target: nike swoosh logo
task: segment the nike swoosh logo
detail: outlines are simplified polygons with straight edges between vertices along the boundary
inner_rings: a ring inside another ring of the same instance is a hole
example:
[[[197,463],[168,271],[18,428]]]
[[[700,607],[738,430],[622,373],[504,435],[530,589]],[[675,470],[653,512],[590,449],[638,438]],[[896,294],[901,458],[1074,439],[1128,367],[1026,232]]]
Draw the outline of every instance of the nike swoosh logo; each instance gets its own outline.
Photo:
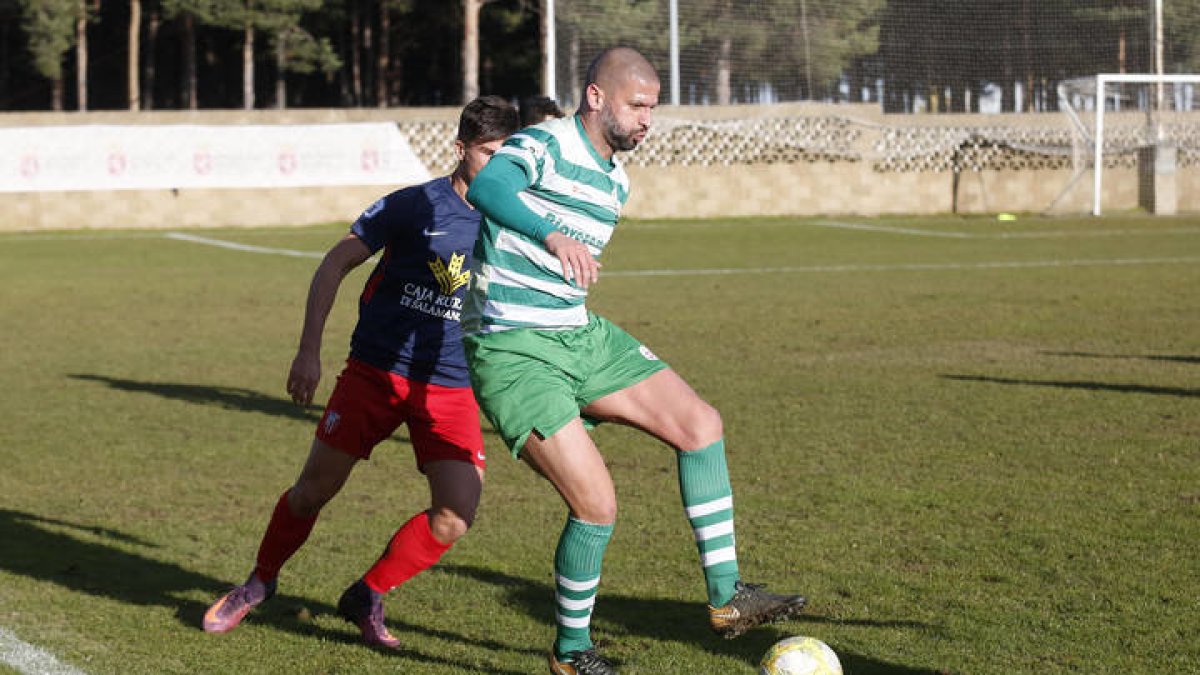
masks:
[[[444,235],[449,233],[445,231],[436,231],[425,229],[422,233],[423,235],[431,237]]]

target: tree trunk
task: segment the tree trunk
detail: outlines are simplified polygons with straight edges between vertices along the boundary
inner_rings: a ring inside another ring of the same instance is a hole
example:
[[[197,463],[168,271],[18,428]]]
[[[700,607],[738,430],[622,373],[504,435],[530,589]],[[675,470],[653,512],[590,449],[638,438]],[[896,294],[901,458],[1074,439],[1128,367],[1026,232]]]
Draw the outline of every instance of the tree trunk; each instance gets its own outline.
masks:
[[[180,94],[182,106],[195,111],[198,107],[198,86],[196,57],[195,17],[191,14],[184,14],[182,18],[183,25],[182,60],[184,73],[180,85]]]
[[[801,33],[803,42],[803,46],[805,69],[805,100],[812,100],[815,98],[813,90],[812,57],[810,33],[807,11],[807,0],[801,0],[800,6],[801,10]]]
[[[12,77],[11,72],[11,66],[8,59],[0,60],[0,109],[8,108],[10,104],[10,85]],[[7,54],[11,38],[10,22],[0,22],[0,53]]]
[[[88,68],[87,13],[86,0],[79,0],[77,5],[76,30],[76,83],[77,109],[81,112],[88,111]]]
[[[63,109],[64,87],[62,76],[60,76],[51,81],[52,92],[51,93],[52,99],[51,103],[53,112],[61,112]]]
[[[362,54],[364,45],[360,10],[358,0],[352,0],[350,9],[351,31],[350,43],[351,57],[351,86],[353,105],[361,107],[363,103]]]
[[[142,101],[143,109],[148,110],[154,109],[154,94],[156,75],[156,53],[157,35],[161,23],[159,11],[155,10],[151,13],[147,28],[147,55],[144,66],[144,77],[142,89]]]
[[[462,104],[468,103],[479,95],[479,16],[484,0],[463,0],[464,22],[464,31],[462,47]]]
[[[549,21],[550,15],[548,4],[554,0],[540,0],[539,5],[540,16],[539,21],[539,43],[541,47],[541,59],[539,63],[540,69],[539,80],[541,84],[541,93],[546,94],[554,90],[557,98],[556,83],[550,79],[555,77],[557,73],[550,73],[548,66],[553,55],[549,55],[550,43],[550,34],[556,29]]]
[[[248,110],[254,109],[255,105],[254,78],[254,28],[248,19],[244,27],[243,56],[243,109]]]
[[[569,47],[568,60],[568,72],[570,79],[570,91],[572,96],[578,96],[579,98],[575,103],[576,107],[581,106],[586,99],[582,90],[583,86],[580,78],[581,58],[581,50],[577,30],[572,30]]]
[[[379,45],[377,55],[377,71],[376,90],[377,106],[381,108],[387,107],[390,102],[390,58],[390,8],[387,0],[380,0],[380,26]]]
[[[732,101],[731,78],[733,37],[725,33],[719,40],[716,68],[716,87],[717,101],[719,105],[728,105]],[[718,20],[722,26],[732,26],[733,4],[732,0],[723,0]]]
[[[1118,73],[1127,73],[1126,54],[1126,37],[1125,28],[1121,27],[1119,30],[1118,43]]]
[[[717,60],[717,80],[716,84],[718,105],[729,105],[731,101],[731,73],[732,37],[721,37]]]
[[[287,92],[285,72],[286,60],[286,56],[285,41],[282,32],[277,38],[275,54],[275,106],[278,110],[286,108],[286,98]]]
[[[1021,9],[1021,26],[1023,42],[1023,56],[1025,67],[1022,107],[1024,112],[1031,112],[1033,108],[1033,89],[1034,85],[1033,58],[1031,39],[1030,8],[1030,0],[1022,0]]]
[[[128,108],[132,111],[140,110],[140,82],[139,73],[141,6],[141,0],[130,0],[130,15],[128,35],[127,84]]]

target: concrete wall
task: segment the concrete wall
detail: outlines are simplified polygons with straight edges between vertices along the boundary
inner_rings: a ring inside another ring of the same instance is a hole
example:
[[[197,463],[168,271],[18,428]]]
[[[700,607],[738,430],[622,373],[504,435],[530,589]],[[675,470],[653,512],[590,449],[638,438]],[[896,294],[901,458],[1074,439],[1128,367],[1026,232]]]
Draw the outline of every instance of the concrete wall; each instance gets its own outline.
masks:
[[[1072,178],[1069,168],[1021,168],[962,172],[957,181],[950,170],[881,171],[870,158],[815,161],[739,164],[628,166],[634,189],[625,215],[636,218],[689,218],[778,215],[825,215],[829,216],[950,213],[1042,212],[1059,196]],[[377,186],[288,189],[242,189],[0,193],[0,231],[107,228],[160,228],[295,225],[350,220],[388,189]],[[272,124],[368,121],[433,122],[452,130],[457,108],[372,110],[194,111],[63,113],[24,113],[0,115],[0,126],[107,124]],[[712,121],[811,115],[852,118],[865,127],[1019,127],[1060,126],[1066,123],[1060,114],[1024,115],[884,116],[871,106],[828,106],[802,104],[786,106],[660,109],[662,118]],[[1137,168],[1113,168],[1105,179],[1105,210],[1130,210],[1138,206]],[[1188,166],[1176,170],[1178,208],[1180,212],[1200,211],[1200,167]],[[1055,207],[1057,213],[1090,213],[1092,184],[1090,172]]]

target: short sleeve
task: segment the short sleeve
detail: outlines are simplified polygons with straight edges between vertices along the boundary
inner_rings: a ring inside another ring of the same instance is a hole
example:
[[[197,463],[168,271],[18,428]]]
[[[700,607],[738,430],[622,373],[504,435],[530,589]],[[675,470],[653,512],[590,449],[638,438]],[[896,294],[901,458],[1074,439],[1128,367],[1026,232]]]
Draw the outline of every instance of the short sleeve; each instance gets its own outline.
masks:
[[[417,188],[406,188],[387,195],[371,205],[355,220],[350,229],[374,253],[385,247],[391,241],[404,232],[415,227],[420,227],[420,219],[414,208]]]

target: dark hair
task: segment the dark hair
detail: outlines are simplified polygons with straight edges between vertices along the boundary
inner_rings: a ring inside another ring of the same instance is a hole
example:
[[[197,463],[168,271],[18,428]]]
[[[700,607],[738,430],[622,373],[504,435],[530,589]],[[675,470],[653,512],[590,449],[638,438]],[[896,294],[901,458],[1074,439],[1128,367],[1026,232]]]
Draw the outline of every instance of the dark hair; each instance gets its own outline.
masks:
[[[457,139],[465,144],[482,143],[504,139],[519,129],[519,117],[516,108],[500,96],[488,95],[475,98],[463,108],[459,121]]]
[[[563,118],[565,114],[554,100],[545,96],[532,96],[521,100],[520,106],[521,126],[530,126],[551,118]]]

